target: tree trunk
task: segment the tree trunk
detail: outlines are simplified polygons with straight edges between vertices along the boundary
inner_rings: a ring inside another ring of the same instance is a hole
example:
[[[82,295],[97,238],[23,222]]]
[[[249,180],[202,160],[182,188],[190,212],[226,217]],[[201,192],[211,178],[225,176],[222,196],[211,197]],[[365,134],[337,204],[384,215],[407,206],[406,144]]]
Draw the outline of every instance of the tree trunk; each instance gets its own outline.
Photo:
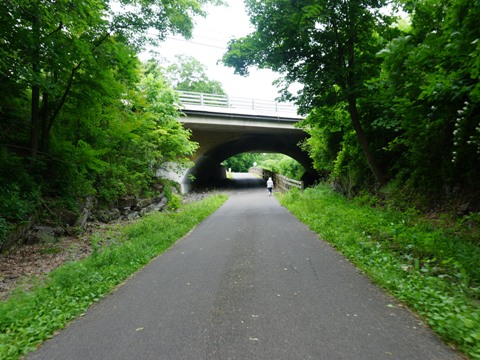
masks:
[[[32,21],[32,34],[35,41],[35,47],[32,56],[32,68],[33,72],[31,106],[31,129],[30,150],[32,161],[37,157],[39,142],[39,121],[40,93],[40,87],[38,83],[40,74],[40,41],[39,37],[40,33],[40,20],[38,17],[37,12],[35,12]]]
[[[367,138],[363,130],[362,126],[360,122],[359,116],[356,104],[356,100],[354,96],[348,96],[348,103],[349,111],[352,123],[361,147],[364,154],[377,182],[382,186],[387,183],[387,177],[384,171],[380,167],[376,161],[375,157],[368,143]]]
[[[31,112],[31,127],[30,150],[30,154],[33,161],[36,158],[38,153],[39,137],[39,107],[40,89],[38,85],[32,85]]]
[[[47,152],[49,147],[49,131],[48,124],[49,98],[49,94],[45,92],[42,95],[42,106],[41,129],[40,150],[44,152]]]

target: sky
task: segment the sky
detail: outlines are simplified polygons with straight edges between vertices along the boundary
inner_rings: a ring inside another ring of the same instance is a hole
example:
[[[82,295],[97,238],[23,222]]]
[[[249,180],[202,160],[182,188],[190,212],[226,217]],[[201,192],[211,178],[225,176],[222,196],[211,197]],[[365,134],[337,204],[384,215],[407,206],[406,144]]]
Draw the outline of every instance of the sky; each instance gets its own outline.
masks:
[[[219,6],[205,6],[208,14],[205,18],[195,17],[195,26],[192,38],[188,41],[179,36],[169,36],[167,40],[161,43],[153,49],[159,56],[173,62],[176,54],[185,54],[193,57],[206,66],[209,79],[219,81],[228,95],[232,97],[241,97],[268,100],[275,100],[278,96],[278,89],[271,83],[280,76],[269,70],[259,70],[251,67],[249,76],[245,77],[234,74],[234,69],[223,66],[218,63],[227,49],[227,44],[230,39],[242,37],[253,31],[244,7],[243,0],[226,0],[227,5]],[[141,58],[149,58],[145,52]]]

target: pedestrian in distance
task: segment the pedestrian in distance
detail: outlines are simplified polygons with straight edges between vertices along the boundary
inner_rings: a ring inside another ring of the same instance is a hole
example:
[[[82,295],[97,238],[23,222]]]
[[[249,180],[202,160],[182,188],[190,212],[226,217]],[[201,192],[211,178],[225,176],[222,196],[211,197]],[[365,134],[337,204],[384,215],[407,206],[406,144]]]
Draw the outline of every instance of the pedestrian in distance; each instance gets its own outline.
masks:
[[[273,181],[271,177],[269,177],[267,181],[267,189],[269,193],[269,196],[273,195],[272,194],[273,189],[274,185]]]

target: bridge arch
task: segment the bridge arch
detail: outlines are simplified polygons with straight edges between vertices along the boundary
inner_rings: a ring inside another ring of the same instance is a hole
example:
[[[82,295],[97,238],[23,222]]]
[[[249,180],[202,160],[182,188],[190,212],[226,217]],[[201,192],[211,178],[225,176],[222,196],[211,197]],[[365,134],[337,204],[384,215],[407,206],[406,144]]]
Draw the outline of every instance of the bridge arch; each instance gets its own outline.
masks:
[[[220,164],[225,160],[235,155],[247,152],[282,153],[296,160],[305,168],[305,172],[309,175],[309,179],[316,174],[312,168],[311,160],[305,152],[301,151],[297,145],[292,142],[292,139],[288,139],[282,136],[269,134],[255,134],[240,137],[220,144],[194,159],[195,164],[187,174],[193,175],[198,182],[202,184],[221,179],[223,169],[219,168]]]
[[[232,98],[227,98],[224,106],[219,106],[217,101],[214,107],[199,103],[193,104],[183,101],[185,117],[179,118],[184,127],[192,131],[192,140],[199,143],[199,148],[192,159],[194,166],[187,170],[181,180],[183,191],[188,191],[196,184],[206,184],[225,178],[225,171],[220,164],[229,157],[246,152],[282,153],[298,161],[305,169],[305,179],[308,184],[318,177],[312,166],[312,162],[308,154],[300,149],[299,143],[308,137],[307,133],[294,126],[302,119],[293,111],[287,112],[274,103],[272,107],[275,111],[266,108],[264,102],[261,108],[250,108],[251,104],[259,104],[251,100],[247,102],[249,108],[241,108],[237,106]],[[203,103],[207,95],[201,93]],[[215,95],[215,102],[220,97]],[[192,183],[192,175],[196,181]],[[195,93],[188,93],[190,97]]]

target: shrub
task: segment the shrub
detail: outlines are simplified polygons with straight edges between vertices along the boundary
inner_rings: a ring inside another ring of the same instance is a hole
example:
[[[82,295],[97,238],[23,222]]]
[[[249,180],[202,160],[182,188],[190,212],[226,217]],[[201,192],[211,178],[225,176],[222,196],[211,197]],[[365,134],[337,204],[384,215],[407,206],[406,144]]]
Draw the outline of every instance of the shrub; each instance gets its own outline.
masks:
[[[1,249],[6,240],[7,234],[7,224],[4,218],[0,217],[0,249]]]

